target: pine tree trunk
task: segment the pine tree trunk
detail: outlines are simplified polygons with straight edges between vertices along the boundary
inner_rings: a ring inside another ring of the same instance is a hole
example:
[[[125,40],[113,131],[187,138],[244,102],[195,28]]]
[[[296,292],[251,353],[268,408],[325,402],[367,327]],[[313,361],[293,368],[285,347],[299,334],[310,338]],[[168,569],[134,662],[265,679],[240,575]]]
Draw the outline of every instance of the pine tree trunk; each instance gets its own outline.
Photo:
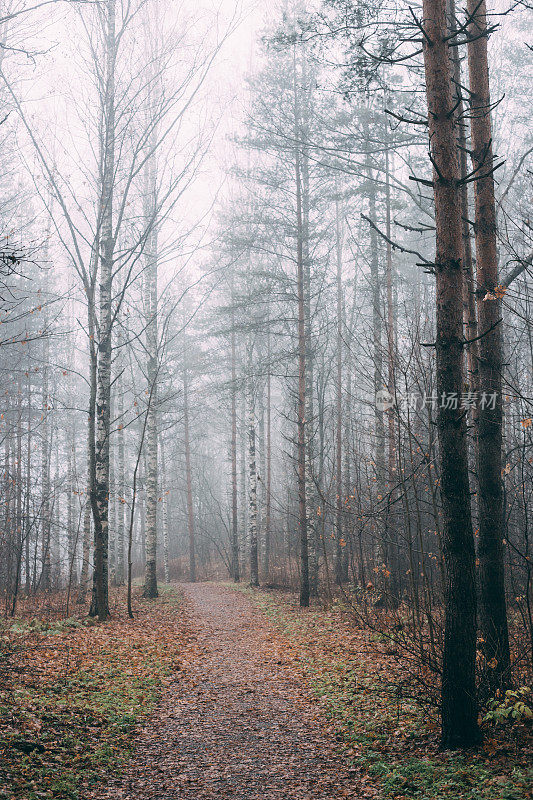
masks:
[[[371,226],[370,235],[370,273],[372,293],[372,308],[373,386],[376,399],[374,410],[375,432],[375,455],[376,503],[381,505],[385,492],[386,480],[385,437],[385,425],[383,407],[377,400],[378,394],[384,389],[383,370],[381,291],[381,283],[379,271],[379,257],[377,233]],[[375,523],[377,527],[376,537],[378,556],[381,560],[381,594],[376,604],[379,607],[386,607],[391,604],[392,599],[389,582],[386,577],[386,572],[390,570],[390,549],[388,545],[386,526],[381,518],[377,518]],[[376,205],[376,192],[370,155],[367,155],[366,162],[367,174],[371,185],[369,193],[369,217],[375,223],[377,222]],[[370,143],[370,135],[367,130],[367,138]]]
[[[477,416],[477,429],[479,532],[478,548],[480,583],[480,621],[484,652],[489,668],[489,681],[493,690],[504,687],[510,680],[510,657],[505,588],[504,552],[503,543],[505,535],[503,500],[502,467],[503,421],[502,392],[503,351],[501,318],[502,308],[498,292],[497,224],[493,174],[494,162],[492,140],[486,0],[467,0],[467,11],[471,18],[469,33],[474,40],[468,43],[468,55],[471,120],[472,160],[477,177],[474,183],[476,263],[479,340],[479,381],[480,403]]]
[[[396,466],[396,438],[395,405],[391,405],[387,412],[387,469],[388,495],[385,536],[388,541],[389,558],[388,571],[391,573],[389,577],[389,589],[392,607],[397,607],[401,599],[401,588],[398,540],[398,531],[394,514],[395,504],[395,488],[398,478]],[[391,198],[390,175],[390,154],[388,146],[385,152],[385,194],[386,234],[388,238],[386,249],[386,296],[387,318],[386,330],[387,348],[387,374],[388,390],[393,399],[391,402],[396,403],[396,384],[395,367],[396,345],[395,315],[394,302],[394,273],[391,240]]]
[[[471,343],[466,345],[468,381],[469,390],[477,393],[479,389],[478,382],[478,355],[476,297],[473,272],[472,240],[470,231],[468,187],[468,183],[463,183],[460,188],[462,219],[463,245],[464,256],[463,267],[464,277],[463,318],[467,340]],[[457,106],[456,112],[457,118],[457,138],[459,149],[458,157],[461,180],[465,178],[469,172],[467,158],[467,140],[466,123],[464,117],[465,111],[461,88],[463,80],[459,47],[451,47],[451,54],[453,66],[454,95]],[[455,0],[447,0],[448,24],[450,31],[457,30],[456,7]],[[472,408],[472,415],[476,428],[477,403]]]
[[[478,728],[475,677],[476,629],[475,556],[471,515],[465,416],[459,405],[445,400],[451,397],[460,398],[463,388],[462,262],[463,250],[455,117],[452,87],[452,67],[448,48],[445,0],[423,0],[424,42],[423,46],[431,155],[434,167],[433,186],[435,205],[436,237],[437,326],[436,331],[437,395],[446,402],[439,402],[437,421],[440,449],[443,522],[443,548],[446,568],[444,645],[442,683],[442,746],[446,748],[468,747],[478,743],[480,736]]]

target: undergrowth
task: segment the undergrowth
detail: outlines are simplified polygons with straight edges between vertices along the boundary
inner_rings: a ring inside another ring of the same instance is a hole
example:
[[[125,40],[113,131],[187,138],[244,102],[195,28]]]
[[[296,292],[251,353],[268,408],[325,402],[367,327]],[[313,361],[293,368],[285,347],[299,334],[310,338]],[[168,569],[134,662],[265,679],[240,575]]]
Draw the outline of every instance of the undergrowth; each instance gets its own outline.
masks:
[[[368,775],[384,800],[437,800],[444,797],[450,800],[524,800],[531,797],[533,773],[531,766],[531,740],[526,737],[519,741],[507,736],[498,736],[488,727],[483,748],[475,752],[438,752],[438,718],[413,698],[402,696],[398,675],[402,664],[393,663],[365,631],[357,630],[344,613],[315,609],[299,610],[285,596],[228,583],[231,588],[245,592],[291,644],[291,655],[305,680],[320,700],[326,714],[334,725],[337,738],[352,765]]]
[[[106,782],[130,752],[133,727],[154,709],[160,698],[162,689],[179,664],[179,657],[185,646],[184,633],[177,628],[176,604],[180,601],[175,590],[163,586],[161,596],[155,601],[138,600],[134,621],[114,618],[103,624],[75,618],[51,622],[37,620],[17,621],[2,631],[2,641],[14,654],[8,680],[0,689],[0,800],[76,800],[89,797],[92,789]]]

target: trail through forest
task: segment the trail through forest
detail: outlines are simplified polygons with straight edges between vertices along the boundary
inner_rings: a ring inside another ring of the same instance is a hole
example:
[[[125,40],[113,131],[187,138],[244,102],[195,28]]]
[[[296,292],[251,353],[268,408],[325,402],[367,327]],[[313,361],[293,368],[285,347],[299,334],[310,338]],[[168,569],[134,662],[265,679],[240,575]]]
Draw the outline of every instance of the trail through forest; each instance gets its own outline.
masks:
[[[197,655],[183,676],[177,675],[156,715],[149,720],[140,733],[133,757],[116,785],[109,787],[107,797],[135,800],[217,798],[307,800],[330,800],[334,798],[372,796],[372,789],[361,795],[357,772],[348,768],[339,757],[335,740],[308,692],[294,677],[283,660],[282,643],[266,618],[242,594],[211,584],[186,584],[183,588],[186,600],[178,613],[185,611],[196,634]]]

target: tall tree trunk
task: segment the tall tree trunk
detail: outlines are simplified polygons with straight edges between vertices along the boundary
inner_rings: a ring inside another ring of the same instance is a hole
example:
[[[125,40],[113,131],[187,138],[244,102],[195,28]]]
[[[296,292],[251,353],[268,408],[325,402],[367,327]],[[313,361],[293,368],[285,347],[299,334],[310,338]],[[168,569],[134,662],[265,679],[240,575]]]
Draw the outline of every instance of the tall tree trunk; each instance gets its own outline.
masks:
[[[97,353],[95,339],[96,316],[95,297],[94,287],[89,286],[87,292],[87,319],[89,338],[89,399],[87,421],[87,475],[86,498],[83,521],[83,533],[82,560],[79,590],[77,600],[78,605],[85,603],[88,584],[91,544],[92,497],[95,473],[95,448],[97,376]],[[96,247],[93,257],[96,261],[99,257],[99,247]]]
[[[184,425],[185,447],[186,487],[187,520],[188,526],[189,558],[189,578],[191,582],[196,582],[196,554],[194,510],[192,488],[191,462],[190,443],[189,414],[189,394],[188,371],[186,360],[186,353],[184,353],[183,383],[184,401]]]
[[[90,554],[91,532],[91,507],[89,495],[87,494],[84,507],[83,522],[82,564],[81,565],[79,589],[76,603],[81,604],[85,603],[88,584]]]
[[[20,580],[23,551],[23,502],[22,465],[22,384],[22,364],[20,361],[19,374],[17,381],[17,423],[16,446],[16,479],[15,526],[15,538],[16,558],[13,573],[11,616],[14,616],[16,608]]]
[[[148,390],[151,397],[146,426],[146,455],[147,461],[146,484],[146,551],[144,597],[158,597],[157,578],[157,519],[158,497],[158,452],[157,407],[158,341],[157,250],[157,230],[153,229],[149,235],[146,252],[145,287],[146,338]],[[148,224],[153,224],[155,204],[156,183],[155,160],[151,157],[146,164],[145,201],[145,216]]]
[[[309,580],[310,595],[317,596],[319,587],[319,545],[316,512],[318,504],[317,495],[317,472],[314,428],[315,423],[314,382],[314,354],[312,325],[310,231],[310,187],[308,138],[309,134],[309,114],[310,116],[306,47],[301,46],[301,71],[300,86],[295,86],[295,114],[298,118],[298,130],[297,139],[300,145],[301,228],[299,233],[302,239],[303,267],[304,273],[306,359],[305,363],[306,381],[306,502]],[[295,64],[295,80],[299,80]],[[320,449],[320,458],[324,454]],[[322,472],[318,468],[318,476]]]
[[[310,596],[309,562],[306,497],[306,474],[307,460],[306,455],[307,443],[306,416],[307,406],[306,365],[307,347],[306,324],[306,306],[303,221],[302,212],[301,148],[300,141],[300,118],[296,62],[296,48],[293,48],[293,67],[295,127],[295,153],[296,213],[298,332],[298,388],[297,421],[298,438],[297,452],[298,496],[298,518],[300,549],[300,607],[308,607]]]
[[[251,375],[252,363],[252,345],[249,345],[247,362],[249,374],[247,402],[248,428],[248,466],[249,488],[249,516],[248,520],[249,530],[250,558],[250,585],[255,587],[259,586],[258,549],[257,522],[257,479],[256,446],[255,401],[254,382]]]
[[[336,477],[336,507],[335,538],[336,542],[335,561],[335,579],[338,586],[342,585],[344,572],[343,567],[343,548],[345,544],[343,537],[343,447],[342,390],[343,366],[342,328],[343,320],[342,254],[342,227],[340,203],[337,195],[335,202],[336,232],[336,289],[337,293],[336,372],[336,420],[335,425],[336,445],[335,449],[336,465],[335,469]]]
[[[115,456],[114,437],[110,432],[110,453],[109,476],[109,492],[108,501],[109,515],[108,519],[109,541],[109,577],[110,585],[116,586],[116,521],[117,517],[116,512],[116,494],[115,471]],[[110,419],[113,420],[113,413],[111,410]]]
[[[246,552],[249,544],[248,537],[248,496],[247,465],[248,437],[247,414],[247,391],[246,386],[247,382],[246,379],[241,394],[240,423],[240,492],[241,500],[240,507],[241,511],[240,516],[240,546],[241,552]]]
[[[453,66],[454,90],[454,98],[456,103],[458,152],[460,175],[462,182],[460,187],[463,237],[463,273],[464,277],[463,290],[463,324],[467,341],[466,348],[467,388],[475,401],[468,410],[469,421],[473,435],[469,445],[470,476],[477,471],[478,416],[479,390],[479,348],[476,299],[469,201],[469,189],[466,180],[469,172],[466,114],[462,87],[465,81],[462,75],[461,60],[458,46],[451,46],[451,54]],[[456,17],[456,7],[455,0],[447,0],[448,22],[450,32],[457,30],[459,23]],[[476,493],[472,492],[472,515],[474,528],[476,527],[477,511]]]
[[[93,590],[90,614],[104,621],[109,615],[108,590],[108,545],[110,418],[111,380],[112,288],[114,253],[113,202],[115,171],[115,65],[116,59],[115,0],[106,0],[105,80],[103,102],[103,153],[101,203],[101,221],[99,287],[99,331],[96,408],[96,428],[91,483],[91,502],[94,524],[94,557]]]
[[[117,411],[118,427],[116,435],[117,439],[117,475],[116,490],[118,498],[117,513],[116,556],[116,586],[123,586],[125,582],[125,563],[124,559],[125,549],[125,529],[126,523],[125,448],[124,413],[124,385],[122,373],[123,363],[122,355],[123,339],[119,332],[118,342],[119,352],[119,374],[117,382]]]
[[[376,502],[380,504],[385,493],[386,479],[385,438],[385,425],[383,404],[377,401],[384,387],[383,368],[381,294],[381,283],[379,271],[379,260],[378,239],[376,229],[372,226],[370,232],[370,273],[372,296],[372,314],[373,386],[376,399],[374,407],[375,435],[375,473],[377,493]],[[391,603],[391,595],[389,589],[389,582],[386,578],[386,572],[390,570],[390,550],[387,539],[386,523],[379,516],[374,524],[378,527],[375,532],[378,552],[381,559],[381,595],[375,606],[385,607]],[[376,189],[370,156],[370,133],[367,126],[367,144],[366,169],[369,181],[369,217],[376,225],[377,221],[376,202]]]
[[[264,555],[263,570],[266,582],[269,580],[270,564],[271,534],[271,485],[272,459],[271,436],[271,385],[270,362],[271,353],[270,338],[270,331],[267,334],[267,354],[268,368],[266,390],[266,486],[265,509],[264,550]]]
[[[50,430],[49,419],[50,415],[49,380],[48,366],[49,362],[49,342],[48,333],[46,333],[43,342],[42,396],[41,454],[41,476],[42,498],[41,502],[42,570],[40,582],[40,586],[44,591],[51,589],[51,516],[50,495],[51,491],[50,484]],[[44,329],[47,330],[47,315],[45,311]]]
[[[77,580],[77,566],[76,562],[77,552],[77,527],[75,524],[74,502],[75,468],[75,450],[74,431],[72,425],[70,425],[67,442],[68,453],[67,460],[67,537],[68,544],[69,587],[76,584]]]
[[[258,405],[256,447],[256,462],[258,466],[257,475],[258,501],[258,524],[257,528],[258,544],[258,576],[259,574],[259,564],[261,559],[261,555],[264,555],[264,527],[266,507],[266,487],[265,483],[266,465],[266,443],[265,420],[265,386],[264,375],[262,374],[258,383],[258,391],[256,399],[256,405]],[[260,351],[259,356],[260,363],[263,363],[262,353]]]
[[[160,457],[161,469],[161,487],[163,506],[163,555],[164,577],[166,585],[170,583],[169,560],[169,519],[168,496],[169,492],[167,482],[167,477],[166,464],[164,452],[164,439],[161,435],[159,438]]]
[[[442,682],[442,746],[446,748],[469,747],[479,742],[475,677],[476,631],[475,551],[471,517],[465,416],[462,409],[448,398],[460,397],[463,390],[462,259],[463,250],[455,117],[452,87],[452,66],[448,48],[445,0],[423,0],[424,42],[423,46],[430,144],[433,166],[433,187],[435,203],[436,238],[437,326],[436,333],[437,395],[446,401],[439,403],[437,420],[441,465],[441,491],[443,511],[443,547],[446,569],[444,648]]]
[[[31,532],[30,515],[31,482],[32,476],[32,431],[33,419],[32,396],[32,380],[30,371],[28,369],[27,388],[28,416],[27,421],[27,441],[26,464],[26,492],[24,522],[25,560],[25,591],[26,595],[30,595],[31,585],[31,568],[30,545],[30,530]]]
[[[11,505],[12,477],[10,473],[10,440],[9,430],[6,422],[6,432],[4,440],[4,464],[3,485],[4,505],[4,513],[3,526],[4,536],[7,547],[7,551],[5,560],[0,561],[0,587],[8,589],[11,577],[12,561],[12,549],[11,545],[12,531],[12,512]],[[9,409],[10,399],[7,395],[4,414],[6,421],[9,420]],[[4,596],[5,602],[5,609],[4,613],[7,618],[8,614],[9,591],[6,591]]]
[[[390,153],[387,146],[385,153],[385,203],[387,243],[386,248],[386,296],[387,318],[386,328],[387,350],[387,376],[388,390],[393,399],[387,413],[387,465],[388,497],[385,535],[388,541],[389,559],[388,570],[391,574],[389,578],[391,602],[394,607],[400,604],[401,592],[398,538],[398,532],[393,511],[395,507],[395,487],[398,477],[396,466],[396,431],[395,418],[396,382],[395,370],[396,340],[394,298],[394,272],[391,241],[391,197],[390,174]]]
[[[478,355],[476,297],[473,270],[472,241],[470,232],[468,184],[463,182],[460,186],[464,259],[463,263],[464,281],[463,315],[466,337],[469,342],[466,347],[468,379],[468,384],[471,391],[478,392]],[[454,94],[457,105],[456,113],[457,117],[457,134],[459,165],[461,179],[465,179],[468,173],[467,148],[467,137],[464,105],[461,86],[463,85],[459,47],[451,46],[451,54],[453,66]],[[455,0],[447,0],[448,22],[450,31],[457,31],[456,7]],[[474,418],[476,414],[476,403],[471,409]]]
[[[476,264],[479,331],[479,380],[480,402],[477,418],[477,455],[479,522],[480,621],[484,651],[489,667],[490,682],[493,689],[506,684],[510,679],[510,657],[505,588],[503,539],[505,535],[503,504],[502,467],[502,439],[503,429],[502,385],[503,353],[501,315],[502,311],[498,290],[497,224],[493,174],[494,160],[492,145],[491,110],[488,56],[487,14],[485,0],[467,0],[467,11],[470,17],[468,55],[471,121],[472,159],[477,178],[474,183]]]
[[[239,558],[238,517],[238,495],[237,472],[237,397],[236,374],[236,340],[234,306],[234,286],[233,281],[234,277],[232,271],[232,284],[231,288],[232,298],[231,325],[231,447],[231,485],[232,507],[231,530],[231,574],[235,583],[240,581]]]
[[[52,427],[51,440],[54,444],[55,454],[55,466],[53,498],[51,512],[51,545],[50,549],[52,569],[52,586],[57,589],[62,588],[62,561],[60,552],[61,548],[61,493],[59,487],[59,466],[60,462],[59,451],[60,438],[58,428],[58,422],[56,419]]]

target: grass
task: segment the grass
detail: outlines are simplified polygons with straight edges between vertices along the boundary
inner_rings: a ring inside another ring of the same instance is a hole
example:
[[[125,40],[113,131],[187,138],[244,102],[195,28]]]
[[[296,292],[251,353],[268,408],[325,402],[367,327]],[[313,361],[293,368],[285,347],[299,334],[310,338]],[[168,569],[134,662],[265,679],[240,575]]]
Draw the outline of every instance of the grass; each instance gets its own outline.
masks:
[[[78,800],[89,796],[93,788],[109,779],[109,775],[118,769],[130,752],[133,728],[157,706],[163,688],[179,665],[179,658],[187,644],[184,630],[178,630],[176,609],[179,599],[175,590],[163,586],[161,596],[155,601],[138,600],[135,620],[113,619],[104,624],[92,624],[79,620],[50,623],[35,621],[23,624],[17,621],[3,636],[21,647],[19,656],[24,658],[20,679],[0,693],[0,800]]]
[[[289,642],[289,658],[319,699],[325,713],[333,724],[336,736],[351,764],[368,776],[384,800],[524,800],[531,797],[532,778],[530,741],[517,748],[512,740],[497,737],[488,730],[484,748],[476,752],[460,753],[438,751],[438,719],[413,700],[401,696],[398,690],[402,664],[392,662],[366,632],[356,630],[345,613],[313,609],[300,611],[283,596],[228,584],[232,588],[246,593]]]

